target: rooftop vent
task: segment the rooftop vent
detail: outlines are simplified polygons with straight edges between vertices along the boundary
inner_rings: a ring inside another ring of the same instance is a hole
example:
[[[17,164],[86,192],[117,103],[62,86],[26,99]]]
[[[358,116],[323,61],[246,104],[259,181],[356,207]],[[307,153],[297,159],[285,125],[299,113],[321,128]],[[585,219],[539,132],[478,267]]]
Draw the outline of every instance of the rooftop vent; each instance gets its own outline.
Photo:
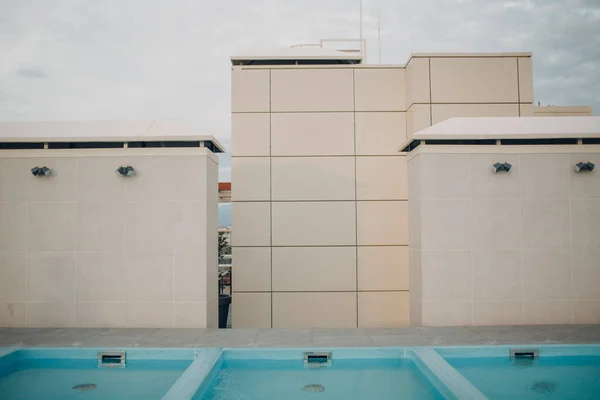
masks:
[[[365,52],[365,41],[360,39],[321,39],[318,44],[300,44],[284,49],[256,54],[237,56],[231,56],[232,65],[247,65],[251,66],[270,65],[328,65],[351,64],[360,64],[364,58]],[[336,48],[326,47],[334,43]]]

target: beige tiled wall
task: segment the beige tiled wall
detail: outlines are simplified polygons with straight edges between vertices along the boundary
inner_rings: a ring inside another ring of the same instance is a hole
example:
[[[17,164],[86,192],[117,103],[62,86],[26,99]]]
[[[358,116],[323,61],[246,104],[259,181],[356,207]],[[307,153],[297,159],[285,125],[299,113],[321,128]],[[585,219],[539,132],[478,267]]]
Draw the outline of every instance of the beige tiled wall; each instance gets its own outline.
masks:
[[[402,326],[409,324],[408,303],[408,267],[406,158],[396,151],[406,138],[406,119],[405,72],[403,68],[373,68],[361,70],[351,68],[315,69],[274,69],[270,70],[271,110],[251,120],[243,113],[233,112],[233,244],[234,270],[233,327],[304,327]],[[268,142],[271,157],[263,157]],[[260,149],[253,142],[253,135],[262,143]],[[244,128],[243,120],[248,120],[251,128]],[[249,142],[251,151],[242,147]]]
[[[528,56],[511,57],[495,56],[464,56],[458,57],[429,55],[412,57],[406,67],[407,115],[407,136],[410,137],[417,131],[452,117],[503,116],[533,116],[533,90],[532,59]]]
[[[431,149],[408,160],[411,211],[419,215],[411,220],[411,319],[420,310],[422,325],[488,325],[598,323],[600,319],[600,290],[593,289],[600,278],[600,241],[600,177],[595,173],[575,173],[572,166],[581,160],[600,161],[600,153],[570,153],[568,147],[557,147],[551,154],[532,145],[531,152],[475,153],[451,154],[448,148],[438,153]],[[513,167],[509,173],[493,174],[490,167],[496,161],[508,161]]]
[[[533,89],[530,57],[482,57],[414,56],[405,67],[370,66],[300,67],[234,67],[232,76],[233,236],[234,269],[239,267],[239,273],[234,275],[234,326],[312,327],[323,326],[398,326],[421,323],[421,316],[432,315],[425,306],[421,314],[421,290],[415,290],[415,302],[407,293],[420,283],[421,269],[409,270],[408,260],[421,257],[421,237],[426,238],[422,248],[439,246],[451,250],[468,243],[471,227],[468,184],[457,180],[453,172],[441,164],[431,168],[427,176],[443,173],[442,189],[425,185],[423,192],[427,202],[421,211],[421,202],[409,203],[407,162],[398,149],[414,132],[452,116],[517,116],[526,111],[532,113]],[[436,237],[436,222],[445,216],[454,217],[456,235],[450,238]],[[339,303],[340,317],[333,317],[337,309],[323,307],[321,315],[310,318],[315,299],[335,299]],[[453,203],[434,196],[447,188],[452,189]],[[470,163],[451,159],[452,167],[470,169]],[[423,222],[423,231],[408,232],[409,219],[411,225]],[[418,251],[408,253],[409,238],[420,246]],[[256,301],[256,310],[248,304]]]
[[[48,156],[56,150],[25,151],[20,153],[0,154],[0,326],[61,327],[203,327],[216,325],[216,228],[217,188],[217,163],[204,149],[193,155],[162,156],[137,150],[82,152],[75,150],[61,151],[61,156]],[[29,170],[35,165],[46,165],[53,171],[50,177],[34,178]],[[114,172],[120,165],[132,165],[136,170],[135,177],[123,178]],[[185,175],[181,171],[194,171]]]

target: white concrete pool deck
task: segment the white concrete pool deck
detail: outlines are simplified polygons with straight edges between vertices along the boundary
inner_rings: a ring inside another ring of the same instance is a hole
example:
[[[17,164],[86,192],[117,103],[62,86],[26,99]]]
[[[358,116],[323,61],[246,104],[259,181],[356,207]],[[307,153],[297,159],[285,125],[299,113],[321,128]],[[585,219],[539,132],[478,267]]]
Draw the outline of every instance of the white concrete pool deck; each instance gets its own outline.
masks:
[[[594,325],[550,325],[463,327],[425,327],[354,329],[193,329],[79,328],[0,328],[0,347],[16,346],[41,347],[234,347],[242,348],[253,347],[349,347],[473,345],[540,344],[569,344],[600,343],[600,324]]]

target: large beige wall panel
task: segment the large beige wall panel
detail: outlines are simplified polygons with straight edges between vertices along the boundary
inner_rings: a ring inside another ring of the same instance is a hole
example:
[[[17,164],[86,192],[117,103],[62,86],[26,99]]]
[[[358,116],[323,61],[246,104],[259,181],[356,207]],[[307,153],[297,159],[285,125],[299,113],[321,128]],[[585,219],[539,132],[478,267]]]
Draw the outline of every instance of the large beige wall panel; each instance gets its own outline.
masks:
[[[126,208],[122,202],[85,203],[81,202],[78,207],[77,246],[77,250],[120,250],[124,249],[126,228],[124,222],[126,219]]]
[[[26,315],[27,327],[35,328],[68,327],[74,327],[74,305],[72,302],[68,303],[58,303],[40,302],[38,303],[29,303],[26,310],[27,316]]]
[[[421,214],[420,212],[421,226],[421,248],[435,250],[458,250],[470,248],[470,200],[429,200],[420,202]]]
[[[404,68],[370,68],[368,69],[355,69],[355,106],[356,111],[402,111],[406,110],[406,97],[405,72]]]
[[[454,117],[508,117],[512,116],[515,117],[519,116],[519,104],[432,104],[432,122],[435,124],[447,119]]]
[[[397,155],[399,147],[405,142],[407,137],[406,130],[406,112],[361,112],[355,114],[356,138],[356,155]]]
[[[35,202],[68,202],[77,200],[77,158],[71,157],[69,158],[36,158],[30,159],[29,168],[33,168],[37,166],[46,166],[51,169],[51,175],[45,179],[37,179],[32,174],[28,177],[30,192],[30,201]]]
[[[128,157],[80,157],[78,160],[77,176],[78,194],[78,200],[83,203],[114,202],[122,202],[126,200],[127,187],[131,180],[123,179],[115,179],[115,173],[116,169],[121,166],[134,164],[135,159]],[[138,166],[134,165],[137,173]]]
[[[271,328],[271,293],[234,293],[232,301],[232,327],[250,329]]]
[[[356,249],[352,247],[274,247],[273,252],[273,291],[356,291]]]
[[[354,96],[353,69],[283,69],[271,71],[271,108],[272,112],[323,111],[354,111]]]
[[[127,322],[127,327],[132,328],[168,328],[173,326],[174,312],[173,304],[169,302],[165,302],[163,303],[128,303],[126,308]]]
[[[409,106],[416,103],[431,103],[429,64],[429,58],[411,58],[406,67],[406,75],[407,105]]]
[[[15,303],[27,301],[27,253],[24,251],[0,251],[0,304],[5,303]]]
[[[411,248],[409,251],[409,261],[410,265],[409,276],[410,300],[409,298],[410,320],[411,325],[422,325],[422,279],[421,258],[421,254],[420,250]]]
[[[438,199],[469,199],[470,195],[470,181],[464,177],[469,176],[470,168],[470,154],[437,154],[433,155],[425,154],[420,154],[420,196],[421,200]],[[491,166],[486,170],[490,171]]]
[[[29,227],[27,223],[29,219],[30,210],[28,202],[5,202],[0,208],[0,250],[7,250],[11,251],[20,250],[26,250],[28,246],[28,237]]]
[[[4,327],[22,327],[26,326],[26,303],[10,303],[0,303],[0,325]]]
[[[430,302],[426,301],[422,301],[421,305],[422,315],[422,326],[465,326],[472,325],[473,304],[469,301],[436,301]]]
[[[75,262],[76,274],[75,278],[77,283],[76,290],[76,302],[125,302],[127,298],[127,286],[124,254],[120,251],[116,252],[98,252],[94,251],[90,252],[77,252]]]
[[[524,103],[532,103],[534,99],[533,70],[531,57],[523,57],[517,59],[518,63],[519,83],[519,102]]]
[[[0,158],[0,202],[14,201],[29,201],[29,186],[22,183],[27,182],[32,178],[29,165],[29,160],[25,158]]]
[[[357,233],[359,245],[408,245],[408,201],[361,201],[357,203]]]
[[[270,157],[234,157],[231,159],[232,173],[231,179],[232,185],[232,201],[269,201],[270,197]]]
[[[232,113],[232,145],[231,156],[270,156],[270,113]]]
[[[30,206],[29,215],[29,250],[35,250],[55,251],[62,250],[74,250],[76,245],[77,215],[77,203],[73,202],[67,203],[38,203],[34,206]],[[21,224],[27,223],[23,220],[17,223]]]
[[[276,113],[271,115],[271,146],[272,156],[298,156],[321,155],[354,155],[354,114],[347,112],[342,113]]]
[[[245,70],[238,68],[233,68],[232,73],[232,82],[231,105],[232,113],[241,112],[269,112],[270,91],[270,70]]]
[[[481,103],[518,102],[518,79],[516,58],[431,58],[431,83],[432,103]]]
[[[174,240],[175,216],[177,212],[175,203],[156,202],[158,203],[128,203],[126,211],[126,249],[136,251],[171,251],[174,247]]]
[[[273,328],[352,328],[357,326],[357,292],[341,292],[331,293],[273,293]]]
[[[343,245],[356,245],[355,202],[332,202],[272,202],[272,225],[273,233],[272,242],[274,246],[317,246],[326,245],[330,246]]]
[[[362,292],[358,293],[358,327],[367,327],[371,328],[382,327],[405,327],[410,324],[409,311],[409,292]]]
[[[280,157],[272,159],[272,201],[329,200],[355,200],[355,172],[354,157]]]
[[[252,291],[271,291],[271,249],[268,247],[234,247],[232,250],[232,257],[235,261],[235,279],[233,279],[233,288],[234,292]]]
[[[135,170],[135,174],[134,179],[127,180],[127,192],[126,194],[128,202],[137,202],[154,203],[172,200],[177,200],[175,193],[171,189],[173,184],[175,171],[171,169],[170,161],[168,157],[137,157],[131,159],[131,163]],[[184,175],[179,172],[178,174]]]
[[[378,291],[409,290],[409,248],[406,246],[368,246],[364,247],[358,247],[358,290],[363,291]]]
[[[171,302],[173,298],[173,277],[174,273],[173,262],[173,255],[169,252],[126,252],[125,256],[126,270],[127,294],[127,301],[130,303],[150,303],[148,302],[166,303]]]
[[[357,157],[356,162],[356,190],[357,200],[406,200],[408,197],[407,158],[403,156],[389,157],[391,156],[379,157],[372,157]]]
[[[75,303],[75,327],[96,327],[100,328],[113,327],[115,328],[127,326],[126,317],[126,305],[118,303]]]
[[[600,300],[572,300],[573,314],[573,323],[578,324],[600,324]]]
[[[407,128],[406,126],[407,137],[411,138],[414,133],[418,131],[426,128],[431,126],[431,110],[430,105],[422,104],[413,104],[408,110],[406,114],[406,120]]]
[[[270,246],[271,224],[270,212],[271,204],[268,202],[234,202],[232,205],[232,223],[233,231],[231,237],[232,246]]]

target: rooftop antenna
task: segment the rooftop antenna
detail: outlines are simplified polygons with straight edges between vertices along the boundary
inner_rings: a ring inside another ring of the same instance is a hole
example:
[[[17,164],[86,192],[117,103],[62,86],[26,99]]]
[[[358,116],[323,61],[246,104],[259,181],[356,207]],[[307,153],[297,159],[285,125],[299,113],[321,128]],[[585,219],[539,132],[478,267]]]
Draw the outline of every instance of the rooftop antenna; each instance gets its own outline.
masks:
[[[382,63],[381,44],[381,40],[380,21],[380,14],[378,11],[378,60],[380,65]]]
[[[362,57],[364,53],[363,34],[363,1],[361,0],[359,1],[360,5],[360,13],[359,17],[360,21],[359,25],[360,27],[360,39],[361,53],[361,57]]]

